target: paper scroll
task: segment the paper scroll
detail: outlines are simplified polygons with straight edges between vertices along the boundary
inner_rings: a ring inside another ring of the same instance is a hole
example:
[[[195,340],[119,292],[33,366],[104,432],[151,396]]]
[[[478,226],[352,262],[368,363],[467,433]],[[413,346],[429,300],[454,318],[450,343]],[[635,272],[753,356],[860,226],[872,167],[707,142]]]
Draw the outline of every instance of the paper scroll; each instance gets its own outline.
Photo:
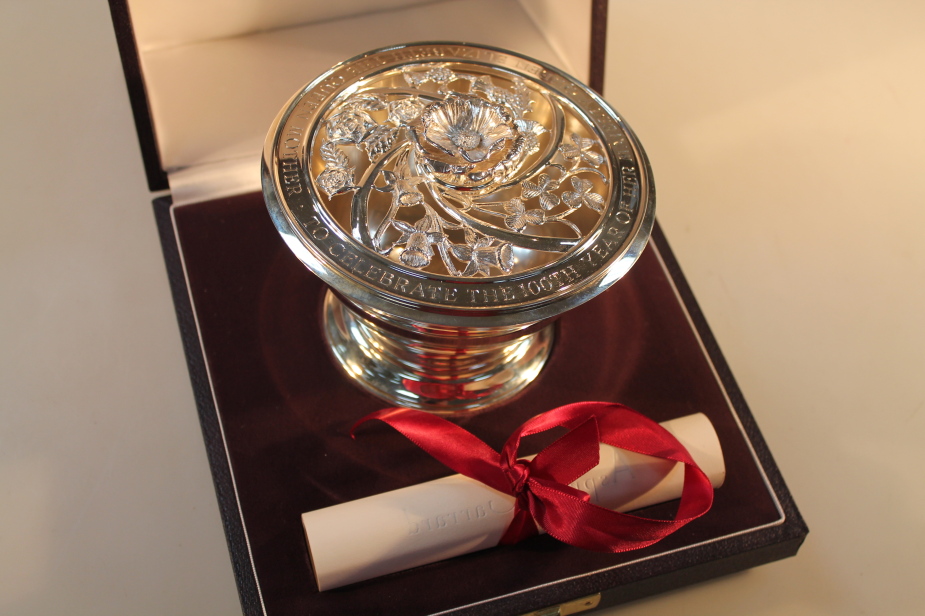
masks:
[[[325,590],[496,546],[513,517],[514,498],[461,474],[432,481],[305,513],[302,520],[319,589]],[[622,450],[601,443],[600,464],[570,485],[588,493],[595,504],[623,512],[679,498],[683,487],[684,465]],[[704,414],[695,414],[662,423],[685,447],[716,488],[722,485],[725,475],[723,456],[718,439],[711,423]]]

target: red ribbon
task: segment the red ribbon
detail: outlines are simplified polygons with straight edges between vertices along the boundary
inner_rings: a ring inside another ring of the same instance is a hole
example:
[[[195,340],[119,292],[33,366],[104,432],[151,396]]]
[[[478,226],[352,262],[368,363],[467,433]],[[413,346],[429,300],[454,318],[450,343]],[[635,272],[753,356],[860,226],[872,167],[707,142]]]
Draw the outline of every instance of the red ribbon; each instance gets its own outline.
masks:
[[[616,553],[649,546],[709,511],[713,500],[713,489],[709,480],[679,441],[657,423],[623,405],[604,402],[580,402],[559,407],[528,420],[509,437],[500,454],[465,429],[432,414],[403,408],[382,409],[361,419],[352,427],[351,437],[360,424],[375,419],[385,422],[449,468],[515,498],[515,516],[501,540],[502,545],[514,543],[538,533],[537,523],[549,534],[564,543],[590,550]],[[589,494],[568,486],[599,463],[599,441],[621,449],[685,464],[684,484],[678,508],[673,520],[654,519],[616,512],[591,503]],[[542,432],[557,427],[565,427],[570,431],[544,449],[532,460],[517,459],[516,454],[522,437]]]

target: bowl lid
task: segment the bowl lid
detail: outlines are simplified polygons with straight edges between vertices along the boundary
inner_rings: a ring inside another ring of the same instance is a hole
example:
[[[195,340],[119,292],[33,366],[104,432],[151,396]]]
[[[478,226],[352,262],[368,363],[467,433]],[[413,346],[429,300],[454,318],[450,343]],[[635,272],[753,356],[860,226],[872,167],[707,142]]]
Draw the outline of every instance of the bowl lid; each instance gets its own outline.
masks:
[[[300,90],[281,111],[267,137],[262,166],[263,191],[272,219],[293,252],[324,281],[354,303],[401,318],[442,325],[495,326],[526,323],[556,316],[605,290],[628,270],[646,243],[654,220],[654,189],[648,162],[638,140],[620,116],[586,86],[547,64],[505,50],[460,43],[418,43],[372,51],[339,64]]]

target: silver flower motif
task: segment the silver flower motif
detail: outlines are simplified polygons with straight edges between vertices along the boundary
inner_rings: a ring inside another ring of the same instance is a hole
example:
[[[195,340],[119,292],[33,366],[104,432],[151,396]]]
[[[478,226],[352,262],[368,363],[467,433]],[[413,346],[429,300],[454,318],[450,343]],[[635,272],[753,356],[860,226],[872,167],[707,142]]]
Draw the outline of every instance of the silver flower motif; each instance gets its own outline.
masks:
[[[504,105],[513,113],[514,117],[520,119],[529,111],[532,104],[528,89],[521,78],[513,78],[513,90],[508,90],[494,84],[489,76],[485,75],[470,80],[470,92],[479,92],[485,94],[493,102]]]
[[[349,108],[331,117],[327,123],[327,133],[330,140],[336,143],[360,143],[375,124],[367,113],[353,108]]]
[[[409,267],[417,269],[425,267],[429,264],[434,254],[427,237],[426,233],[416,231],[410,235],[405,248],[400,255],[400,261]]]
[[[528,120],[516,119],[515,123],[520,135],[524,137],[524,148],[525,154],[531,154],[537,152],[540,148],[538,136],[546,132],[546,128],[537,122]]]
[[[406,245],[399,257],[402,263],[411,268],[420,269],[429,265],[434,255],[431,245],[436,242],[442,242],[445,238],[444,234],[434,230],[436,223],[429,217],[425,216],[412,226],[402,221],[395,220],[391,223],[402,232],[402,237],[395,243]]]
[[[546,222],[545,212],[536,209],[527,211],[521,199],[515,198],[504,204],[504,208],[508,215],[504,218],[505,225],[513,231],[520,232],[529,224],[534,225],[540,225]]]
[[[551,179],[548,174],[543,173],[536,178],[536,182],[524,181],[521,185],[523,199],[529,199],[540,196],[540,204],[543,210],[551,210],[560,204],[560,198],[551,192],[559,189],[559,182]]]
[[[327,193],[329,198],[343,191],[356,188],[353,183],[354,179],[353,175],[354,169],[349,166],[349,159],[333,141],[325,141],[320,148],[320,154],[325,163],[325,170],[317,176],[316,180],[321,189]]]
[[[389,103],[389,120],[397,125],[406,125],[415,121],[421,114],[425,107],[425,102],[416,96],[400,99]]]
[[[572,177],[571,181],[574,191],[567,191],[562,194],[562,199],[569,207],[576,208],[584,205],[598,212],[602,212],[603,208],[604,198],[599,194],[591,192],[594,184],[590,181],[582,178]]]
[[[456,74],[451,70],[444,66],[438,66],[425,71],[415,71],[410,67],[403,68],[403,75],[407,83],[412,87],[416,88],[429,81],[437,84],[439,91],[443,92],[447,84],[456,79]]]
[[[509,117],[502,108],[475,97],[465,97],[458,95],[450,95],[446,99],[428,107],[423,114],[424,130],[424,137],[428,143],[435,146],[450,156],[460,157],[469,163],[478,163],[484,161],[493,153],[504,147],[506,141],[513,138],[514,134]]]
[[[455,73],[446,67],[435,67],[428,72],[428,78],[432,81],[439,84],[446,84],[455,79]]]
[[[353,176],[350,170],[340,167],[329,167],[322,172],[316,179],[319,186],[327,193],[329,198],[345,189],[352,187]]]
[[[567,159],[580,159],[585,161],[595,167],[601,164],[604,160],[603,155],[592,150],[596,143],[594,140],[581,137],[577,134],[573,133],[571,137],[573,144],[563,144],[559,148],[563,155]]]
[[[366,151],[370,161],[377,162],[391,147],[397,136],[399,129],[385,125],[377,125],[372,128],[364,139],[361,145]]]
[[[513,267],[514,261],[513,249],[511,243],[502,243],[498,245],[493,245],[493,238],[487,237],[480,237],[471,245],[451,245],[451,251],[459,259],[468,263],[461,276],[473,276],[478,273],[485,275],[490,275],[490,267],[501,269],[503,273],[509,273]]]
[[[419,184],[425,181],[425,177],[415,176],[409,176],[386,170],[382,172],[387,181],[387,191],[392,192],[393,198],[393,203],[401,207],[420,205],[423,201],[423,194],[415,187]]]
[[[473,186],[488,180],[504,178],[508,174],[524,151],[524,138],[518,133],[511,117],[505,108],[477,97],[457,94],[450,94],[443,100],[432,103],[425,108],[418,123],[413,129],[418,151],[433,173],[444,176],[440,179],[451,186]]]

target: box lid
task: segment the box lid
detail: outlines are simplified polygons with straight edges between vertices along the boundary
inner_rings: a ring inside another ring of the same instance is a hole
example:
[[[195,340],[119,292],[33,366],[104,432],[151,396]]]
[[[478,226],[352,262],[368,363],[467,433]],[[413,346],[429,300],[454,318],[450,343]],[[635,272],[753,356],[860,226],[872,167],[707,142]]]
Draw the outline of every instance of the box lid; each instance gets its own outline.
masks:
[[[200,0],[194,3],[177,0],[110,0],[110,4],[150,190],[171,189],[176,203],[259,190],[259,158],[267,128],[281,106],[297,89],[338,62],[374,48],[420,40],[450,40],[480,43],[517,51],[563,68],[600,92],[602,87],[607,0],[582,0],[566,3],[549,0],[389,0],[385,1],[349,0],[336,3],[311,3],[283,0],[268,5],[254,0]]]

